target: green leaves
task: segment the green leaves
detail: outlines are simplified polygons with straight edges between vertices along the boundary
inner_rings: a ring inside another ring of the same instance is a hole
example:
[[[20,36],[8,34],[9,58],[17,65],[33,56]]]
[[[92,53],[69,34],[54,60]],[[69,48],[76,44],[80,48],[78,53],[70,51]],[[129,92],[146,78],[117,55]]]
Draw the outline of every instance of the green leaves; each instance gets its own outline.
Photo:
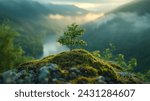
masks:
[[[136,67],[137,67],[137,59],[133,58],[128,62],[128,69],[126,70],[133,72],[134,72]]]
[[[60,44],[69,46],[71,49],[72,51],[72,47],[77,46],[82,46],[87,45],[85,41],[80,39],[84,33],[84,29],[80,28],[80,26],[74,23],[69,26],[67,26],[67,31],[64,32],[64,36],[60,37],[58,40],[58,41]]]
[[[15,44],[14,43],[15,38],[20,34],[14,30],[10,25],[9,22],[5,22],[2,24],[0,24],[0,72],[3,71],[10,69],[24,61],[26,58],[23,56],[24,52],[21,47]]]

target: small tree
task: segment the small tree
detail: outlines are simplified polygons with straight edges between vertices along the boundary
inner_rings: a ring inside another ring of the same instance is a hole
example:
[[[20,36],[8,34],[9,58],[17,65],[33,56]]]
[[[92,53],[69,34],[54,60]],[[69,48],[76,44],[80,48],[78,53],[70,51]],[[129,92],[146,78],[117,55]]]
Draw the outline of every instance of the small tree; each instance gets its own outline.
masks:
[[[72,50],[74,46],[82,46],[86,45],[86,42],[85,41],[80,39],[84,33],[84,29],[83,29],[78,25],[74,23],[72,24],[71,25],[67,27],[67,31],[64,32],[64,36],[60,37],[58,40],[59,43],[63,45],[66,45]]]

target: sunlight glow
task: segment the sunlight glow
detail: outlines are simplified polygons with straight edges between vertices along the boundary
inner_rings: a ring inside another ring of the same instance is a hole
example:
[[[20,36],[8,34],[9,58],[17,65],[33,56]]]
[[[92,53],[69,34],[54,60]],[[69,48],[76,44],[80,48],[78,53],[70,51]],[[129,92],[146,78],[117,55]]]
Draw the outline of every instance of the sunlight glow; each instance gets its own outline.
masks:
[[[105,2],[101,3],[102,2],[96,3],[80,3],[80,2],[73,4],[76,6],[80,8],[87,9],[85,10],[99,11],[97,10],[102,9],[101,12],[103,9],[104,13],[105,11],[109,11],[117,7],[132,1],[133,0],[113,0],[109,2]]]
[[[99,18],[104,16],[104,13],[94,14],[96,13],[88,13],[88,14],[80,16],[65,16],[58,14],[53,15],[55,14],[51,14],[47,17],[50,19],[56,20],[60,20],[72,23],[75,22],[80,23],[78,24],[83,24],[88,22],[93,21]]]
[[[66,5],[74,5],[78,7],[86,10],[100,12],[104,12],[102,13],[110,11],[116,8],[117,8],[117,7],[129,2],[134,1],[132,0],[101,0],[97,1],[99,0],[93,1],[95,0],[91,1],[93,0],[89,1],[91,0],[83,1],[76,0],[78,1],[72,0],[34,0],[32,1],[37,1],[41,3],[45,3],[49,4],[47,3]]]
[[[89,8],[95,8],[100,6],[101,4],[88,3],[75,3],[76,6],[82,8],[88,9]]]

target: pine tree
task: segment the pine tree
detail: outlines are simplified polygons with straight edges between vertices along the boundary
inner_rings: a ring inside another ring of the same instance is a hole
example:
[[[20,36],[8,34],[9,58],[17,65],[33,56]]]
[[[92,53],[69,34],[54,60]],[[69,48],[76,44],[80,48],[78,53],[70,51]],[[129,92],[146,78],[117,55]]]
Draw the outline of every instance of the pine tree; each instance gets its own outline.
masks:
[[[64,36],[60,37],[58,40],[59,43],[63,45],[67,45],[71,50],[76,46],[82,46],[86,45],[86,42],[85,41],[80,39],[83,35],[84,33],[84,29],[83,29],[78,25],[74,23],[72,24],[71,25],[67,27],[67,31],[64,32]]]

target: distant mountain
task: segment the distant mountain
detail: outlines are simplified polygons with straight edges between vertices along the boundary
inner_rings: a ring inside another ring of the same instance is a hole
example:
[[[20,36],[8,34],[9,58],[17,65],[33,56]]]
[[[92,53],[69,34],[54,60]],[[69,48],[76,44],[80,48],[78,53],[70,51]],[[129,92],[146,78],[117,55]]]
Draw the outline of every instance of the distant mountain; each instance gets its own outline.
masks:
[[[77,12],[81,12],[83,13],[88,12],[86,10],[79,8],[73,5],[62,5],[46,4],[40,4],[40,3],[29,0],[0,0],[0,15],[3,16],[18,17],[29,18],[33,18],[37,17],[41,15],[56,14],[68,14],[72,15],[70,14],[75,14]]]
[[[26,55],[37,57],[40,57],[43,53],[43,47],[44,39],[52,35],[56,34],[56,32],[58,32],[64,27],[63,24],[64,23],[56,23],[54,19],[50,19],[49,16],[50,14],[54,15],[56,14],[73,16],[76,15],[86,14],[88,11],[85,10],[72,5],[63,5],[45,4],[41,4],[37,2],[30,0],[0,0],[0,22],[1,24],[4,20],[9,19],[12,25],[21,35],[18,39],[17,37],[16,44],[17,44],[21,45]]]
[[[113,12],[117,12],[115,13],[120,12],[135,12],[141,14],[150,13],[150,8],[149,10],[150,6],[149,8],[150,1],[148,0],[136,0],[132,2],[122,6],[113,11]]]
[[[27,23],[23,23],[24,24],[28,23],[28,25],[32,25],[34,22],[34,26],[31,27],[34,27],[36,25],[42,25],[44,24],[41,21],[46,21],[44,23],[47,22],[45,18],[46,17],[50,14],[58,14],[67,15],[67,14],[71,16],[72,15],[77,15],[80,11],[80,14],[84,14],[88,12],[88,11],[85,10],[72,5],[62,5],[46,4],[41,4],[37,2],[29,0],[0,0],[0,20],[6,19],[7,18],[16,23],[20,22],[22,25],[22,21]],[[49,18],[48,20],[50,20]]]
[[[56,27],[60,25],[56,24],[53,24],[55,22],[51,20],[53,19],[48,19],[48,16],[51,14],[57,14],[73,16],[74,15],[79,15],[88,13],[89,12],[85,10],[77,7],[73,5],[63,5],[45,4],[41,4],[37,2],[29,0],[0,0],[0,20],[8,19],[15,23],[15,24],[23,26],[23,29],[28,30],[30,30],[35,28],[36,29],[44,29],[46,28],[52,24],[52,26],[48,28],[50,29],[56,30],[52,28],[51,27],[55,25]],[[32,28],[30,26],[34,27]],[[33,30],[31,31],[34,32]],[[45,28],[43,28],[44,26]]]
[[[70,5],[66,5],[56,4],[58,5],[51,4],[47,4],[47,6],[46,7],[51,10],[52,10],[54,14],[58,14],[67,15],[75,15],[88,13],[90,12],[81,8],[76,7],[78,6]]]
[[[102,50],[109,46],[108,45],[109,43],[113,43],[117,48],[116,53],[122,53],[126,55],[128,59],[129,58],[134,57],[138,59],[138,66],[137,71],[144,71],[150,68],[149,61],[150,63],[150,47],[149,49],[150,43],[150,5],[149,7],[150,1],[146,0],[142,0],[140,1],[135,1],[128,4],[122,6],[115,10],[111,12],[110,12],[103,17],[98,19],[93,22],[86,24],[85,27],[87,29],[84,38],[88,43],[88,45],[86,48],[90,50]]]

